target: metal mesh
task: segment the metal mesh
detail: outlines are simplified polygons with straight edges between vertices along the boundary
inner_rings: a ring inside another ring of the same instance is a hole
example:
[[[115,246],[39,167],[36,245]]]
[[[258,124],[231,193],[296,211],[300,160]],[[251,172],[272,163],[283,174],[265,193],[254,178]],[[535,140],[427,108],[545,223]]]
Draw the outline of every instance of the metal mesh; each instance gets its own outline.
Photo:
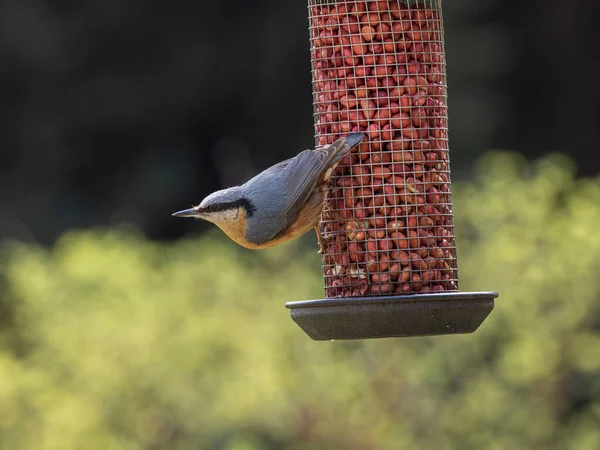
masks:
[[[429,293],[458,290],[456,256],[452,212],[451,185],[448,146],[446,73],[441,0],[407,1],[329,1],[309,0],[309,17],[313,82],[315,137],[317,146],[323,146],[350,132],[363,131],[366,135],[365,141],[341,162],[331,179],[327,203],[319,226],[324,244],[323,261],[326,297],[343,297]]]

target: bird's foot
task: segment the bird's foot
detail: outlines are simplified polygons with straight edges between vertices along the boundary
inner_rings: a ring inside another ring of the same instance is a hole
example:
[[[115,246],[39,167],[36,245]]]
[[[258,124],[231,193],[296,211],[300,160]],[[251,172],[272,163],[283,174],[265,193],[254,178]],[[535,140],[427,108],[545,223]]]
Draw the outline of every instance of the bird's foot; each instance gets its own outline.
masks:
[[[322,255],[324,251],[323,238],[318,226],[314,228],[317,236],[319,246],[319,250],[316,252],[320,255]]]
[[[322,234],[318,231],[317,232],[318,241],[319,245],[319,250],[316,252],[321,256],[324,252],[324,242],[330,238],[338,236],[340,234],[337,232],[333,232]]]

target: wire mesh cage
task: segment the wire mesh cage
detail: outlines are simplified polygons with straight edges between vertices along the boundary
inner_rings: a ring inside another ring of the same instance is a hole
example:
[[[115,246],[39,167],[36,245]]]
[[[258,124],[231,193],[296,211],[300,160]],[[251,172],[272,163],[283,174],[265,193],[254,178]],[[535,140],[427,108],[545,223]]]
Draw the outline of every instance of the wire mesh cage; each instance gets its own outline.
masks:
[[[324,146],[349,133],[361,131],[365,134],[364,142],[341,161],[330,180],[328,195],[319,230],[323,244],[322,260],[326,300],[351,299],[363,301],[350,303],[321,302],[318,306],[335,305],[344,308],[328,319],[339,321],[341,314],[358,305],[380,305],[387,298],[388,322],[392,302],[406,316],[407,300],[441,299],[440,295],[459,301],[468,299],[457,295],[459,288],[452,205],[447,109],[447,91],[442,0],[382,0],[378,1],[308,0],[315,136],[316,147]],[[361,320],[345,323],[349,329],[364,326],[364,308],[353,315]],[[298,302],[290,306],[302,308],[316,305]],[[320,309],[308,315],[312,318],[327,313]],[[455,327],[446,327],[445,332],[462,332]],[[481,321],[492,311],[488,303]]]
[[[320,227],[324,242],[323,266],[326,285],[326,297],[398,294],[457,291],[458,285],[453,227],[448,146],[446,75],[441,14],[441,0],[432,0],[412,5],[394,1],[361,2],[357,1],[325,2],[310,0],[309,12],[313,74],[314,107],[317,145],[328,145],[345,133],[358,130],[366,133],[366,141],[340,164],[331,180],[330,196]]]

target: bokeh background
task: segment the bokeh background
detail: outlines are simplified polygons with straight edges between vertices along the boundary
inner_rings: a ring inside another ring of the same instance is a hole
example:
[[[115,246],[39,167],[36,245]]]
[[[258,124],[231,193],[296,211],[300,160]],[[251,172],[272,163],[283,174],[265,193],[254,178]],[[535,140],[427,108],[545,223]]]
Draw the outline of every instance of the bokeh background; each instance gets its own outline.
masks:
[[[312,113],[306,1],[242,0],[149,2],[138,0],[1,0],[0,17],[0,449],[224,449],[228,450],[315,449],[600,449],[600,213],[600,95],[595,85],[598,50],[600,4],[593,0],[456,0],[444,2],[448,68],[451,159],[461,290],[499,290],[496,309],[474,335],[358,342],[312,342],[291,320],[282,303],[322,296],[320,264],[313,233],[281,247],[262,252],[246,251],[225,240],[219,231],[197,221],[174,219],[169,214],[197,202],[213,190],[242,182],[266,167],[313,145]]]

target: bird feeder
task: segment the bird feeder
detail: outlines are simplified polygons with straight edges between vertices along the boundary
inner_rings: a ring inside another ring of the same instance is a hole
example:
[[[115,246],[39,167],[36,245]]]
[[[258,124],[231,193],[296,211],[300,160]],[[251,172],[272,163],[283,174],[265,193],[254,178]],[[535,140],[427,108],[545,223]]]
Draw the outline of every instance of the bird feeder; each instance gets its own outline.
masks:
[[[493,309],[497,292],[461,293],[459,289],[452,205],[450,163],[448,138],[446,66],[441,0],[396,0],[366,1],[308,0],[316,147],[322,147],[351,132],[365,132],[365,141],[342,160],[330,180],[327,202],[319,226],[324,248],[322,259],[325,299],[286,303],[294,321],[314,340],[353,339],[469,333],[475,331]]]

